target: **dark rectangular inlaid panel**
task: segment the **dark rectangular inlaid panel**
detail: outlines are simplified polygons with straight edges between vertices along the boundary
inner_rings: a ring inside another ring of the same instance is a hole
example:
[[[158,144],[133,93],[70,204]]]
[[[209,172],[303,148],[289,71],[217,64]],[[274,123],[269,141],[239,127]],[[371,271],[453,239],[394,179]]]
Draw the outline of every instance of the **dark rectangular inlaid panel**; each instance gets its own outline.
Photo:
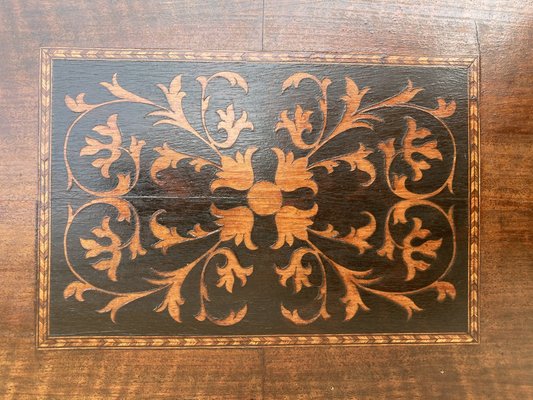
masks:
[[[165,51],[44,49],[42,53],[41,118],[41,185],[39,221],[40,276],[38,334],[40,347],[334,344],[476,342],[478,337],[477,287],[478,281],[478,176],[477,59],[440,59],[311,54],[223,53],[196,54]]]

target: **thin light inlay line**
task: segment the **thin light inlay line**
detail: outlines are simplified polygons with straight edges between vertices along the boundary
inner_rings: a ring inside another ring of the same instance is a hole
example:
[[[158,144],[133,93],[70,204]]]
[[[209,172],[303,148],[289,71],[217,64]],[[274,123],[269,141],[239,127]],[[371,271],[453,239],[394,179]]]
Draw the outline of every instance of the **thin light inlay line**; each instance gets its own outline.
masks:
[[[108,141],[91,137],[79,151],[81,157],[92,157],[92,164],[104,180],[115,176],[116,187],[102,191],[85,186],[69,165],[76,152],[67,150],[70,130],[65,141],[64,154],[70,188],[76,187],[87,193],[89,201],[77,209],[69,209],[64,239],[65,252],[72,240],[79,240],[93,269],[107,273],[110,281],[117,281],[126,255],[136,262],[149,252],[160,251],[164,254],[186,242],[201,241],[209,236],[217,237],[215,245],[192,262],[170,271],[155,271],[159,276],[145,278],[154,287],[145,292],[120,293],[109,291],[103,293],[114,296],[99,312],[111,314],[111,319],[116,323],[117,311],[154,293],[163,293],[163,300],[155,311],[167,313],[178,324],[182,323],[181,308],[189,300],[189,292],[181,294],[181,288],[191,271],[200,269],[199,310],[193,316],[196,320],[225,327],[238,326],[252,312],[246,301],[233,304],[222,313],[210,309],[212,290],[224,290],[230,298],[235,290],[246,290],[254,276],[255,267],[242,262],[239,246],[252,254],[263,246],[254,236],[258,218],[272,218],[277,239],[270,247],[272,251],[289,248],[290,263],[276,269],[281,286],[297,292],[320,287],[321,306],[318,313],[309,319],[301,309],[280,305],[281,316],[296,326],[331,320],[332,312],[326,277],[335,273],[345,289],[341,301],[346,322],[357,317],[364,311],[371,312],[367,296],[377,296],[405,311],[408,318],[423,311],[412,294],[434,291],[439,302],[454,302],[457,292],[453,283],[444,280],[455,262],[456,230],[453,207],[445,209],[437,202],[451,200],[459,203],[468,197],[454,195],[457,151],[454,135],[445,121],[457,111],[454,99],[439,99],[436,109],[417,105],[415,96],[422,89],[410,82],[396,94],[370,105],[360,106],[368,90],[347,77],[345,94],[339,100],[346,106],[336,126],[328,125],[329,78],[298,71],[280,83],[280,94],[296,89],[304,81],[315,82],[322,94],[315,114],[322,117],[314,143],[303,133],[314,132],[316,121],[310,118],[311,112],[295,103],[293,108],[282,112],[275,128],[279,136],[285,135],[297,152],[271,147],[277,159],[275,177],[267,182],[257,178],[256,146],[234,150],[243,130],[253,131],[257,128],[247,111],[234,108],[233,103],[216,110],[220,120],[217,128],[226,132],[225,140],[216,139],[205,120],[214,93],[207,90],[208,83],[216,79],[240,91],[245,98],[254,94],[246,78],[233,71],[222,70],[209,77],[200,76],[202,130],[197,130],[189,120],[193,114],[182,100],[187,94],[182,90],[181,77],[177,76],[168,84],[158,84],[169,105],[162,106],[121,86],[116,78],[104,85],[115,98],[109,105],[131,102],[154,106],[155,124],[168,124],[190,133],[212,150],[217,161],[207,160],[190,152],[164,145],[152,159],[149,181],[157,186],[165,185],[167,171],[180,166],[211,177],[206,189],[209,195],[130,195],[142,172],[146,140],[123,134],[120,112],[111,115],[106,123],[95,127],[96,133]],[[376,232],[383,228],[371,211],[361,210],[368,223],[353,223],[348,234],[340,234],[334,226],[312,228],[321,208],[314,197],[323,193],[314,174],[331,175],[343,169],[359,176],[362,191],[375,184],[377,178],[384,179],[388,188],[399,200],[389,209],[382,244],[376,243]],[[409,282],[433,267],[433,261],[444,257],[441,248],[453,246],[453,254],[444,273],[424,287],[415,290],[389,291],[376,288],[382,278],[371,271],[354,271],[307,240],[309,232],[352,248],[355,255],[371,254],[405,267],[404,281]],[[318,148],[354,129],[378,130],[383,120],[378,111],[383,108],[416,109],[437,120],[447,132],[448,140],[428,129],[413,117],[406,117],[403,132],[397,139],[386,139],[371,147],[360,142],[357,150],[320,159]],[[412,334],[400,333],[296,336],[296,343],[329,343],[342,337],[342,344],[360,344],[377,342],[410,343],[470,342],[477,337],[478,327],[471,315],[477,315],[477,303],[473,303],[471,293],[477,289],[470,274],[468,297],[470,306],[468,334],[444,333]],[[141,218],[129,200],[180,200],[193,203],[201,199],[211,206],[207,211],[218,228],[206,228],[205,221],[192,227],[173,227],[168,213],[161,209],[151,215],[148,229],[159,242],[143,244],[141,240]],[[47,334],[39,336],[39,346],[110,346],[131,343],[141,346],[159,346],[148,339],[124,337],[113,339],[84,337],[50,340],[48,317],[43,321],[39,312],[39,331],[45,325]],[[67,239],[79,215],[94,204],[106,204],[115,210],[115,222],[107,215],[100,222],[95,215],[91,238]],[[310,277],[314,267],[305,265],[298,253],[298,241],[305,241],[333,269],[322,268],[323,284],[317,285]],[[451,165],[444,180],[432,191],[418,191],[417,183],[432,174],[434,166],[449,156],[442,144],[445,140],[453,151]],[[412,214],[421,207],[436,211],[453,234],[448,237],[437,237],[422,215]],[[272,344],[283,345],[291,342],[277,339],[292,335],[223,335],[237,339],[232,345]],[[103,291],[74,271],[78,279],[66,288],[64,296],[82,301],[85,292]],[[215,345],[225,342],[223,338],[163,337],[168,346]],[[67,100],[67,106],[83,120],[94,108],[105,108],[108,104],[91,104],[78,96]],[[314,204],[309,208],[285,204],[283,195],[300,189],[307,189],[314,194],[307,197]],[[135,169],[131,173],[117,172],[111,166],[122,157],[129,157]],[[403,224],[411,231],[398,240],[390,230],[389,217],[392,225]],[[126,221],[135,231],[126,241],[115,229]],[[334,64],[327,57],[319,61],[301,53],[302,64]],[[432,59],[428,58],[406,58],[418,67],[431,65]],[[282,54],[272,56],[271,62],[293,63]],[[208,272],[218,275],[215,289],[209,287]],[[242,201],[241,205],[224,208],[219,205],[228,200]],[[53,201],[78,201],[80,197],[61,195]],[[218,195],[227,188],[239,192],[239,196]],[[41,114],[50,116],[50,104],[41,104]],[[471,206],[477,203],[479,192],[470,192]],[[52,288],[40,286],[39,296],[47,296]],[[222,266],[209,264],[216,258],[225,260]],[[470,247],[477,245],[479,238],[470,236]],[[474,255],[469,268],[477,268],[477,259]],[[52,239],[40,237],[40,243],[48,245]],[[41,196],[41,203],[50,206],[50,199]],[[317,160],[310,164],[307,159],[316,153]],[[198,60],[197,56],[186,53],[188,60]],[[50,220],[41,220],[40,225],[49,227]],[[398,170],[398,160],[402,160],[405,169]],[[400,57],[379,62],[399,62]],[[40,170],[50,179],[50,170]],[[48,315],[49,303],[44,307],[44,315]],[[384,164],[376,163],[378,153]],[[102,258],[102,254],[111,254],[112,258]],[[110,239],[107,245],[98,239]],[[468,111],[476,105],[469,102]],[[479,176],[474,164],[474,176]]]

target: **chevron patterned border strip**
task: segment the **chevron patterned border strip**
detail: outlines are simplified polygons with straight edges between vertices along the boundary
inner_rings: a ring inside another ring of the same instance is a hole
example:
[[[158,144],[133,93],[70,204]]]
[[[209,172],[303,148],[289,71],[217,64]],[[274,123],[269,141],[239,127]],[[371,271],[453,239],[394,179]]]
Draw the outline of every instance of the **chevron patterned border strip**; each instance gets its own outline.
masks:
[[[98,348],[150,348],[173,347],[236,347],[259,346],[355,345],[408,344],[422,345],[435,344],[459,344],[478,343],[480,339],[479,326],[479,237],[480,167],[479,152],[480,140],[479,117],[479,59],[472,57],[421,57],[347,54],[303,53],[206,52],[197,53],[183,51],[127,49],[87,49],[41,48],[39,129],[40,133],[39,160],[38,259],[38,293],[36,346],[41,349]],[[185,337],[139,337],[50,337],[48,330],[49,316],[49,288],[50,202],[49,195],[50,181],[51,101],[52,59],[158,60],[183,61],[192,60],[290,62],[314,62],[442,66],[451,65],[469,67],[469,117],[470,159],[470,240],[469,285],[469,332],[462,334],[361,334],[339,335],[294,335],[236,336],[214,337],[209,336]]]

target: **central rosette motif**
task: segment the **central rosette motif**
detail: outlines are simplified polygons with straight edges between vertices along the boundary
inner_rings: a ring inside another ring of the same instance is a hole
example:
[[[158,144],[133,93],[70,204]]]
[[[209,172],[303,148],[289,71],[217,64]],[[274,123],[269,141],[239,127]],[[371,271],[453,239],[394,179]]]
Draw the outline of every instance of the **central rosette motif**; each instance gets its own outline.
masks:
[[[252,186],[249,191],[247,197],[249,207],[258,215],[263,216],[271,215],[277,213],[281,208],[283,200],[281,189],[275,184],[265,181],[260,181]]]
[[[312,179],[313,175],[308,171],[307,158],[302,158],[295,160],[292,152],[286,154],[279,148],[272,148],[277,157],[277,166],[274,182],[264,181],[255,182],[252,159],[257,148],[248,148],[244,155],[237,151],[235,158],[221,156],[221,167],[210,187],[213,192],[220,188],[228,188],[247,192],[246,198],[248,207],[243,206],[225,210],[220,209],[213,205],[211,210],[212,214],[219,218],[218,222],[222,230],[222,236],[227,240],[235,238],[237,245],[242,240],[249,249],[255,249],[256,245],[252,242],[251,237],[254,217],[250,210],[260,216],[275,215],[275,221],[279,239],[272,245],[272,249],[279,249],[286,243],[292,246],[294,239],[307,240],[307,229],[313,222],[312,218],[316,215],[318,208],[316,204],[310,209],[301,209],[283,204],[283,192],[291,192],[303,188],[310,188],[316,195],[318,187]]]

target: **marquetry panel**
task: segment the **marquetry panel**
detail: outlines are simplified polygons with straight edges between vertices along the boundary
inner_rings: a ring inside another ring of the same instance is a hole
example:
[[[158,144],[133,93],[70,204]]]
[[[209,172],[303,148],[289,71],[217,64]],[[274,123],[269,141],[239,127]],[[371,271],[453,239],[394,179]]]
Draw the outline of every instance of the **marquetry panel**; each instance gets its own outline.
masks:
[[[478,65],[475,59],[396,57],[332,54],[188,53],[169,51],[81,49],[42,49],[41,83],[38,346],[43,347],[265,345],[315,344],[465,343],[478,341],[479,187]]]

